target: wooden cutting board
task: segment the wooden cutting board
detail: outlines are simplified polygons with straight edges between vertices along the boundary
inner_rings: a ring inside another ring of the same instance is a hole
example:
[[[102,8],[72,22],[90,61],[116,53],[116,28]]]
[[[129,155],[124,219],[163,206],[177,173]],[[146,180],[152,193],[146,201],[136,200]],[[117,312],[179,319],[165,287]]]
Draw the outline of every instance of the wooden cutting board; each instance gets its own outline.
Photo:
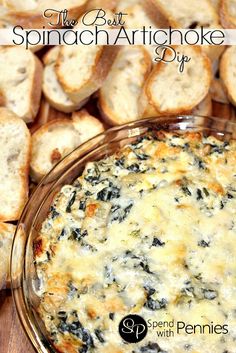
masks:
[[[34,353],[35,351],[24,332],[22,327],[19,321],[12,299],[10,289],[5,291],[0,291],[0,353]],[[236,120],[236,114],[234,106],[218,103],[213,103],[213,116],[218,116],[225,119],[230,120]],[[61,117],[59,112],[51,111],[49,112],[50,120]],[[38,128],[34,126],[33,129]]]

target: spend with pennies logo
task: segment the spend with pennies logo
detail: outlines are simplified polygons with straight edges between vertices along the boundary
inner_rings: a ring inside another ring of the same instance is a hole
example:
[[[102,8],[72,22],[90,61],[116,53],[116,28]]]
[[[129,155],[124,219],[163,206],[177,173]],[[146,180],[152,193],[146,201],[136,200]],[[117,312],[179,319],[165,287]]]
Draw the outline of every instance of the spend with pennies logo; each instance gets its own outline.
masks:
[[[137,315],[128,315],[122,319],[119,325],[119,333],[123,340],[129,343],[137,343],[141,341],[146,337],[148,329],[147,323],[146,322],[141,316]]]

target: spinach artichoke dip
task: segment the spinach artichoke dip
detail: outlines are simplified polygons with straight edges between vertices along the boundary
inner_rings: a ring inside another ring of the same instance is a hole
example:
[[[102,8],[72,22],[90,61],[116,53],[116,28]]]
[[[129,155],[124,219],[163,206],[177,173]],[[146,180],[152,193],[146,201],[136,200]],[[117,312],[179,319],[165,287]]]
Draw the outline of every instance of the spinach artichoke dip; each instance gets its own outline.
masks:
[[[199,132],[176,133],[161,131],[148,133],[132,143],[119,149],[115,154],[98,161],[88,163],[82,175],[71,185],[64,186],[54,199],[49,213],[34,244],[35,263],[40,284],[38,291],[40,298],[39,312],[53,345],[59,352],[74,353],[236,353],[236,150],[236,142],[232,140],[226,143],[212,136],[205,136]],[[145,338],[137,343],[128,343],[120,336],[118,328],[122,319],[129,314],[140,315],[148,324],[148,332]],[[168,338],[166,332],[170,322],[173,331]]]

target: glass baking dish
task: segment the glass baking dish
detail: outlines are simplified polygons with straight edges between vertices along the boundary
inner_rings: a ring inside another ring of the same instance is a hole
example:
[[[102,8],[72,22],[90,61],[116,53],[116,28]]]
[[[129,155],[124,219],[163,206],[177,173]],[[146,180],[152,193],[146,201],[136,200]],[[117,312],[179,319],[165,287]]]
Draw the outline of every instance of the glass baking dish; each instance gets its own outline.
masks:
[[[34,192],[24,210],[18,224],[13,245],[11,259],[11,281],[13,297],[21,323],[32,344],[37,352],[42,353],[56,352],[47,335],[45,328],[37,313],[37,308],[39,300],[35,290],[37,287],[37,277],[34,264],[33,251],[33,243],[38,234],[42,223],[46,217],[53,199],[63,185],[70,184],[82,173],[87,162],[98,160],[113,153],[122,146],[134,141],[137,138],[150,130],[160,130],[184,132],[187,131],[201,131],[208,135],[213,135],[222,140],[236,139],[236,123],[221,119],[210,117],[188,116],[178,116],[176,117],[150,118],[110,129],[87,142],[75,150],[65,158],[43,179]]]

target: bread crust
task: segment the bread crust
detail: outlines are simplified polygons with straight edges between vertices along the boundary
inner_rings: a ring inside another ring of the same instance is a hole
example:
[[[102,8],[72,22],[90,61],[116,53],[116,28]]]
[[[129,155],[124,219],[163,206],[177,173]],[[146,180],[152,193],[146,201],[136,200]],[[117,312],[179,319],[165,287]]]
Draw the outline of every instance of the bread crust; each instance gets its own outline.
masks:
[[[10,121],[14,122],[15,124],[19,124],[23,127],[26,138],[25,144],[26,146],[25,162],[23,166],[21,166],[19,173],[21,181],[21,192],[20,201],[16,208],[15,212],[10,213],[8,214],[0,209],[0,221],[15,221],[19,219],[22,211],[28,199],[28,182],[29,168],[31,152],[31,138],[30,133],[26,125],[23,120],[18,117],[11,111],[5,108],[0,108],[0,124],[2,123],[4,124]]]
[[[9,288],[10,286],[10,261],[11,247],[13,240],[16,227],[13,225],[8,223],[4,223],[0,222],[0,243],[1,241],[0,252],[0,290],[2,289]]]
[[[231,72],[229,72],[229,63],[231,52],[232,51],[234,50],[234,47],[229,47],[224,53],[220,62],[220,76],[223,82],[224,86],[225,89],[230,102],[235,105],[236,105],[236,95],[233,89],[232,89],[233,84],[230,83],[230,80],[232,80],[232,76],[233,77]]]
[[[40,60],[35,56],[34,55],[35,65],[35,76],[33,80],[33,83],[31,93],[31,103],[30,114],[32,117],[32,121],[35,118],[39,110],[41,98],[42,90],[42,84],[43,70],[43,66]]]
[[[220,9],[220,15],[221,23],[224,28],[232,29],[236,28],[236,18],[233,18],[230,14],[229,8],[228,7],[227,0],[221,0]]]
[[[119,121],[119,118],[113,115],[113,111],[110,109],[105,96],[103,95],[101,90],[100,89],[98,94],[99,96],[98,106],[101,114],[105,122],[110,125],[114,126],[122,124],[123,123]],[[144,48],[140,47],[141,52],[142,50],[144,61],[143,59],[144,64],[142,65],[146,66],[144,78],[143,82],[143,86],[151,70],[151,62],[149,54]],[[140,114],[140,118],[142,117]]]
[[[67,105],[62,99],[54,100],[51,91],[48,87],[47,78],[47,70],[51,69],[51,75],[49,74],[51,81],[52,79],[52,73],[54,77],[55,75],[54,79],[58,81],[58,85],[61,90],[64,91],[60,83],[57,79],[55,68],[56,63],[59,52],[59,47],[54,47],[54,48],[50,50],[44,55],[43,60],[45,66],[43,74],[43,84],[42,86],[44,95],[47,99],[51,106],[61,112],[66,113],[70,113],[81,108],[82,106],[86,104],[88,100],[87,98],[77,104],[76,104],[71,101],[66,101]],[[69,97],[65,91],[64,93],[66,97],[65,98]]]
[[[56,72],[58,79],[65,91],[71,99],[71,100],[77,104],[81,103],[84,99],[88,98],[101,87],[102,84],[108,74],[111,67],[119,50],[119,46],[104,46],[99,48],[98,52],[97,52],[94,64],[92,67],[89,79],[80,86],[76,87],[71,87],[65,82],[64,75],[60,71],[60,65],[62,56],[61,51],[64,48],[61,48],[60,53],[57,60],[56,67]]]
[[[155,77],[159,75],[162,71],[166,69],[166,65],[170,65],[163,62],[158,63],[154,68],[148,78],[146,85],[146,90],[147,98],[151,105],[155,107],[155,108],[161,115],[170,114],[174,114],[187,113],[190,111],[204,99],[208,92],[210,86],[212,73],[211,75],[211,66],[209,58],[203,53],[199,47],[192,47],[192,50],[196,52],[197,55],[201,55],[203,59],[204,63],[204,67],[206,71],[207,75],[207,79],[205,92],[200,95],[198,96],[200,97],[195,96],[195,100],[191,103],[192,102],[186,102],[184,106],[179,107],[181,106],[174,108],[176,109],[161,109],[161,107],[159,103],[154,99],[153,94],[151,91],[151,85]],[[179,47],[173,46],[173,48],[177,49]]]
[[[33,181],[39,182],[45,175],[44,171],[41,171],[39,165],[37,168],[34,162],[34,147],[33,149],[34,144],[36,144],[38,139],[46,132],[52,127],[57,128],[55,127],[63,125],[66,127],[73,127],[72,121],[69,119],[62,119],[58,118],[60,119],[55,119],[51,121],[50,121],[43,125],[33,133],[32,138],[32,156],[30,166],[30,174]]]
[[[38,10],[30,11],[18,11],[10,10],[7,15],[7,17],[14,25],[18,25],[23,27],[24,28],[38,29],[43,28],[44,25],[46,29],[47,28],[58,28],[62,27],[61,25],[57,26],[49,26],[49,22],[53,21],[53,18],[55,21],[55,15],[49,18],[51,19],[44,18],[42,13],[38,12],[36,11]],[[79,18],[86,8],[86,0],[82,5],[71,8],[68,8],[68,18],[74,19]]]

